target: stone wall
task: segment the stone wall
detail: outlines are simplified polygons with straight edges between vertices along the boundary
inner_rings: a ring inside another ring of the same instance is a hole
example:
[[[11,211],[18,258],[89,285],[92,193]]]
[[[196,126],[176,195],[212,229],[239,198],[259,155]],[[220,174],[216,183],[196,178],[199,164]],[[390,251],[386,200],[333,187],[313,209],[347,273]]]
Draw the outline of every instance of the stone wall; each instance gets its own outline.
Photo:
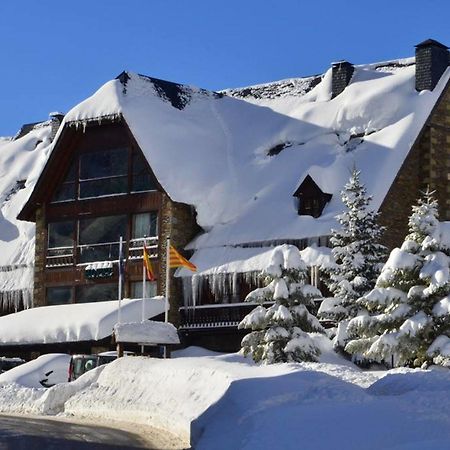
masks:
[[[436,191],[435,195],[439,203],[440,220],[450,220],[450,188],[449,184],[450,176],[450,82],[434,109],[420,135],[406,158],[385,199],[380,209],[381,213],[380,222],[387,228],[382,242],[390,249],[400,245],[407,233],[408,227],[408,218],[411,213],[411,208],[416,202],[421,190],[425,190],[427,186]]]
[[[182,250],[195,236],[201,230],[196,222],[195,210],[190,205],[174,202],[164,193],[161,213],[160,236],[160,246],[159,250],[160,260],[160,277],[158,285],[159,293],[164,296],[166,281],[166,249],[167,237],[170,236],[172,245],[184,256],[188,259],[190,255]],[[175,269],[171,269],[170,278],[170,293],[169,297],[170,304],[169,317],[169,321],[178,327],[180,320],[178,308],[182,305],[183,299],[181,281],[173,276]]]
[[[47,229],[45,225],[45,208],[42,206],[36,209],[36,229],[35,252],[34,281],[34,298],[33,300],[34,306],[43,306],[46,304],[45,293],[45,287],[44,283],[45,279],[44,271],[45,267],[45,260],[47,240]]]

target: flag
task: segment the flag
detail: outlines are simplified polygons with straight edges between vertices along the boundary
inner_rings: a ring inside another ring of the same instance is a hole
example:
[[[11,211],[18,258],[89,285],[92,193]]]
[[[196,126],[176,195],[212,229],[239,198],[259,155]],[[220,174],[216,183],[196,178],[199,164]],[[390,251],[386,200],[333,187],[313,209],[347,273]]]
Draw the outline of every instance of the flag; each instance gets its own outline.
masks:
[[[144,242],[143,253],[143,263],[145,267],[147,276],[148,281],[155,281],[156,279],[154,272],[145,243]]]
[[[197,271],[197,267],[186,259],[171,245],[170,246],[170,251],[169,256],[170,258],[169,267],[172,268],[184,267],[190,270],[195,272]]]

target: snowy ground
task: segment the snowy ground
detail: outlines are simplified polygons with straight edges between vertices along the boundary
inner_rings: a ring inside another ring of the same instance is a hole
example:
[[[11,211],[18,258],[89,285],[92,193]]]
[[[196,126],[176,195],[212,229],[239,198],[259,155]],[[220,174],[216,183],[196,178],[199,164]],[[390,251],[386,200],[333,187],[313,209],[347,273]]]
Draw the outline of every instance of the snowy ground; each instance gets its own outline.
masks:
[[[185,441],[191,440],[197,449],[292,449],[403,449],[447,450],[450,439],[450,372],[446,369],[430,371],[401,369],[390,371],[362,371],[329,351],[325,352],[320,363],[284,364],[260,367],[236,354],[215,354],[209,351],[206,357],[199,349],[191,348],[170,360],[130,357],[124,358],[90,372],[73,383],[61,383],[49,389],[27,387],[11,380],[0,382],[0,411],[6,413],[46,414],[105,421],[113,420],[138,424],[169,430]]]

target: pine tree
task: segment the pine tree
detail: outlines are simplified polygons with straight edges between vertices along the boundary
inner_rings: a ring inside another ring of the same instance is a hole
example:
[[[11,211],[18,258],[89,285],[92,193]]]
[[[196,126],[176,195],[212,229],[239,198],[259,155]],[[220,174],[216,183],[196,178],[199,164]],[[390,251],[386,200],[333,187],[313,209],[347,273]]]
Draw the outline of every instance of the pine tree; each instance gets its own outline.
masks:
[[[243,338],[241,351],[245,355],[250,354],[256,362],[262,362],[268,364],[295,361],[316,361],[321,352],[311,333],[325,333],[318,320],[309,310],[313,307],[313,299],[321,296],[320,291],[315,287],[305,284],[307,269],[300,256],[300,252],[295,246],[283,245],[274,249],[269,266],[261,273],[267,286],[252,291],[244,300],[260,304],[244,318],[239,325],[239,329],[252,329],[250,333]],[[272,306],[268,307],[263,306],[265,302],[274,302]]]
[[[341,197],[346,209],[343,213],[337,216],[341,228],[337,230],[332,230],[331,242],[333,255],[337,266],[322,269],[326,275],[325,282],[328,288],[335,298],[334,302],[328,302],[330,307],[320,309],[319,318],[339,321],[345,329],[346,320],[356,316],[360,308],[355,301],[374,287],[386,254],[386,248],[379,243],[384,228],[378,224],[378,213],[368,208],[373,197],[367,195],[366,189],[360,180],[360,172],[355,167],[348,182],[341,193]],[[338,347],[343,346],[343,342],[338,339],[335,343]],[[345,330],[341,330],[339,334],[345,338]]]
[[[409,220],[409,232],[401,247],[392,251],[373,290],[358,301],[359,306],[365,308],[367,313],[351,320],[348,326],[348,333],[352,338],[345,348],[349,353],[358,354],[375,361],[391,363],[395,366],[409,365],[419,366],[433,362],[439,364],[450,365],[450,284],[449,270],[450,266],[450,242],[445,242],[442,231],[443,226],[438,219],[438,205],[431,192],[427,191],[414,207]]]

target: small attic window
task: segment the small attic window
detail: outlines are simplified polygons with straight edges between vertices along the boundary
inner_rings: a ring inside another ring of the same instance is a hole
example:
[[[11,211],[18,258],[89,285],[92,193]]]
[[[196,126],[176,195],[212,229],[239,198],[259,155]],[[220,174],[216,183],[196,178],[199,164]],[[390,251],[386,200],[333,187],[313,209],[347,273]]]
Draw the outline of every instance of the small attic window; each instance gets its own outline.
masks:
[[[293,195],[298,199],[298,215],[308,215],[317,218],[321,215],[325,206],[332,198],[332,194],[324,193],[308,174]]]

